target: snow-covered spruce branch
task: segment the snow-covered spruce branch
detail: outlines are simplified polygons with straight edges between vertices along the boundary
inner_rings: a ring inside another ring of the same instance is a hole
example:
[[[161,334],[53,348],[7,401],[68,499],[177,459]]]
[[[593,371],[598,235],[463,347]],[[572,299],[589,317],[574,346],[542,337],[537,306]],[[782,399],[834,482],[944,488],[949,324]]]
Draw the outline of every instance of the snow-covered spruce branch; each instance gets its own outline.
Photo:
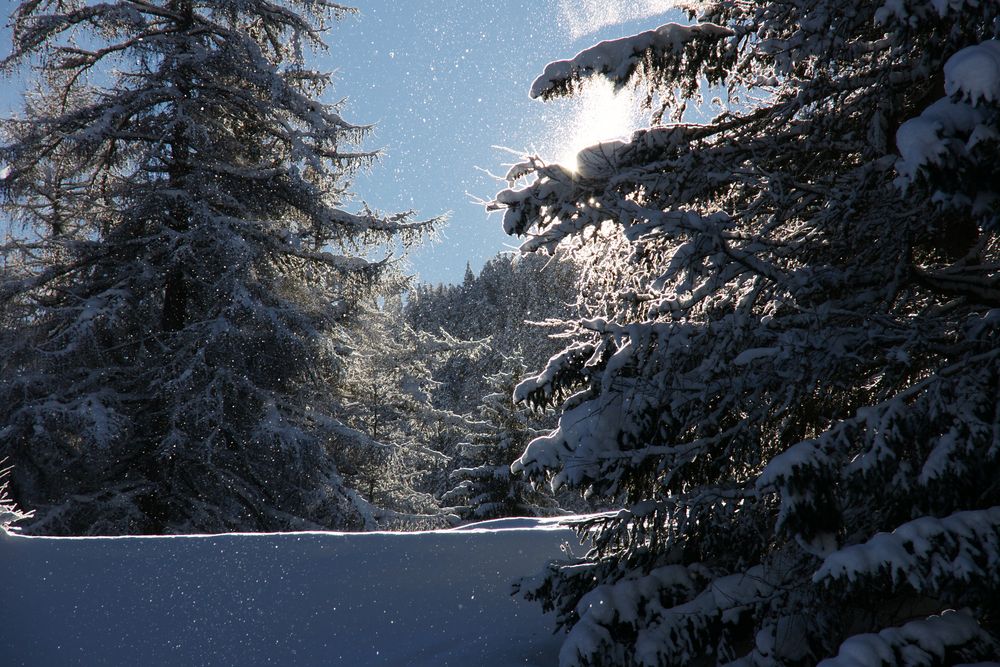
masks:
[[[856,580],[887,577],[894,588],[908,585],[915,590],[935,593],[989,578],[1000,566],[1000,506],[986,509],[959,512],[940,519],[925,516],[903,524],[889,533],[879,533],[864,543],[847,547],[828,555],[813,576],[814,581],[830,586],[845,580],[853,584]]]
[[[8,485],[8,481],[4,479],[10,473],[10,468],[0,469],[0,504],[0,531],[6,530],[17,529],[13,524],[31,518],[34,513],[31,511],[23,511],[9,498],[7,489]],[[0,466],[5,462],[0,461]]]
[[[531,85],[530,94],[533,98],[546,97],[572,92],[572,84],[592,76],[601,76],[620,86],[624,85],[644,61],[655,53],[671,53],[679,55],[684,45],[695,39],[707,41],[731,37],[737,34],[730,28],[710,23],[700,23],[690,26],[671,23],[631,36],[605,41],[582,51],[571,59],[549,63],[540,77]]]
[[[853,667],[877,662],[894,667],[910,664],[954,664],[977,659],[978,656],[993,655],[1000,649],[995,638],[982,628],[975,619],[960,611],[946,611],[940,615],[913,621],[896,628],[888,628],[877,633],[862,634],[850,638],[841,645],[837,656],[820,662],[818,667]]]

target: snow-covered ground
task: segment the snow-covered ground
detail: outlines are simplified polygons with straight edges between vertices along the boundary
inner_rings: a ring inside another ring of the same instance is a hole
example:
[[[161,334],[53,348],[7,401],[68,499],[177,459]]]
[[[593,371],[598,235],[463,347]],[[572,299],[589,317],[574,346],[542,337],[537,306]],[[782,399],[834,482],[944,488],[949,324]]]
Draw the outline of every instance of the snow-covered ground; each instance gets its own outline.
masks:
[[[538,605],[511,598],[511,580],[538,571],[547,559],[561,556],[564,549],[582,550],[573,533],[552,520],[514,519],[467,526],[459,530],[416,533],[312,533],[110,538],[38,538],[0,533],[0,666],[63,666],[326,665],[491,666],[556,664],[561,637],[552,634],[552,618],[543,616]]]

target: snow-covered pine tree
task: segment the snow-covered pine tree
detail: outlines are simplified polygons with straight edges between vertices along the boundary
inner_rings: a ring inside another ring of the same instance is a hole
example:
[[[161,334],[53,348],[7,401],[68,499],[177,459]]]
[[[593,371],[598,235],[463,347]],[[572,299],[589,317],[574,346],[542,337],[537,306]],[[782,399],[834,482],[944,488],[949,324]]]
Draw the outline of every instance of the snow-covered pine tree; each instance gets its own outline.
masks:
[[[370,447],[353,451],[341,468],[345,480],[380,508],[378,515],[380,526],[400,528],[426,528],[443,526],[454,518],[439,507],[439,478],[445,475],[451,453],[462,436],[474,427],[468,418],[436,405],[433,400],[439,384],[432,377],[431,368],[441,359],[461,355],[467,357],[480,345],[415,331],[403,318],[401,298],[397,295],[381,304],[369,302],[362,325],[352,332],[355,350],[352,363],[340,389],[345,422],[370,437]],[[366,341],[378,341],[376,346]]]
[[[458,484],[441,498],[446,505],[457,506],[461,519],[476,521],[505,517],[555,516],[567,513],[547,490],[547,486],[512,473],[510,464],[520,456],[528,442],[542,433],[542,415],[526,406],[515,404],[513,400],[514,388],[525,375],[525,364],[519,359],[508,357],[499,371],[487,379],[493,391],[482,398],[478,413],[481,422],[468,442],[459,445],[465,465],[451,472],[451,480]]]
[[[525,368],[539,368],[561,348],[561,342],[545,335],[562,327],[562,321],[574,314],[580,274],[577,262],[565,252],[552,257],[503,253],[487,261],[477,277],[468,266],[461,285],[419,286],[412,292],[404,311],[407,321],[427,335],[436,332],[481,343],[463,350],[452,344],[452,353],[431,366],[435,386],[433,404],[454,414],[470,416],[460,445],[447,450],[451,457],[449,474],[442,476],[443,503],[454,505],[463,518],[472,520],[505,516],[551,515],[559,512],[559,504],[537,484],[519,476],[512,476],[509,468],[533,434],[555,427],[553,416],[512,404],[513,378],[524,378]],[[569,500],[573,509],[587,508],[577,495],[561,494],[559,501]]]
[[[359,299],[377,287],[392,264],[365,260],[377,243],[418,240],[426,226],[406,216],[344,211],[347,177],[375,156],[352,149],[365,131],[320,101],[330,77],[307,66],[304,56],[323,45],[322,33],[349,9],[328,0],[112,0],[24,0],[12,8],[13,51],[1,64],[6,73],[32,65],[42,83],[28,97],[24,115],[4,122],[2,193],[23,234],[3,246],[2,305],[4,355],[0,365],[0,453],[14,464],[11,486],[14,499],[38,512],[26,529],[39,533],[142,533],[282,529],[315,526],[358,529],[372,523],[368,503],[343,483],[336,466],[345,449],[366,444],[366,437],[343,424],[329,398],[344,370],[342,341]]]
[[[530,158],[510,171],[511,186],[495,197],[508,233],[527,235],[526,250],[551,249],[569,239],[591,250],[590,316],[578,321],[576,339],[516,393],[531,404],[563,406],[558,430],[529,444],[516,466],[536,476],[556,472],[556,482],[613,496],[626,506],[615,515],[584,521],[594,549],[582,560],[550,563],[544,574],[521,582],[520,591],[554,609],[567,632],[561,665],[951,665],[1000,656],[1000,258],[1000,187],[996,159],[1000,142],[1000,3],[965,0],[899,0],[871,3],[837,0],[743,2],[718,0],[691,12],[692,25],[671,24],[586,49],[570,60],[550,64],[531,89],[536,98],[568,93],[595,75],[622,85],[646,85],[654,108],[653,125],[624,140],[584,149],[576,171]],[[673,122],[707,83],[727,87],[732,108],[705,124]]]

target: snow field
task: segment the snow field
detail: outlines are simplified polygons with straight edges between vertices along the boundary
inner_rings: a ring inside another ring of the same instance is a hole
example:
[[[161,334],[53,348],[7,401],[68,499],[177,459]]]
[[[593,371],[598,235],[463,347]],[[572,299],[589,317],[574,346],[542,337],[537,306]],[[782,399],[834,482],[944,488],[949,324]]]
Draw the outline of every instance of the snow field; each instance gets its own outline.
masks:
[[[460,530],[413,533],[312,533],[100,538],[47,538],[12,535],[0,530],[0,560],[4,565],[4,584],[0,589],[0,663],[6,667],[98,666],[293,665],[464,666],[555,665],[562,637],[552,634],[552,619],[544,617],[538,605],[510,597],[511,580],[537,572],[547,559],[560,557],[569,544],[581,549],[574,533],[551,520],[514,519],[464,527]]]

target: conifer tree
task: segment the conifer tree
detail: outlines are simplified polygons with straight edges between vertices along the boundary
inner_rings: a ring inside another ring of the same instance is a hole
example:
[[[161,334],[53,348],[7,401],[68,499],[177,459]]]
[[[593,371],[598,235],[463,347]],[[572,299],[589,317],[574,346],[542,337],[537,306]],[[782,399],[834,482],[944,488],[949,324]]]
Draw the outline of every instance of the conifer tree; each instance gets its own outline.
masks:
[[[520,582],[520,592],[555,610],[568,635],[559,659],[562,665],[952,665],[994,659],[1000,652],[1000,315],[1000,191],[996,162],[1000,137],[1000,5],[994,2],[908,0],[868,3],[839,0],[742,2],[718,0],[691,12],[692,25],[670,24],[584,50],[572,59],[549,64],[531,89],[536,98],[570,93],[592,76],[647,88],[653,112],[651,127],[580,152],[577,170],[528,158],[509,173],[510,186],[495,197],[508,233],[526,235],[525,250],[551,250],[568,240],[589,249],[588,297],[573,340],[539,375],[518,385],[517,396],[533,405],[561,405],[559,428],[529,444],[514,468],[617,499],[622,511],[580,523],[594,547],[583,559],[550,563],[544,574]],[[682,122],[685,103],[696,102],[704,81],[728,89],[727,109],[707,124]]]
[[[506,517],[555,516],[566,513],[548,491],[546,485],[532,482],[524,476],[512,474],[511,465],[520,455],[529,441],[543,432],[543,415],[513,401],[514,388],[525,374],[524,363],[518,359],[507,358],[499,371],[487,379],[493,392],[484,396],[478,414],[480,421],[468,441],[460,445],[463,465],[451,473],[451,480],[458,483],[441,498],[445,504],[458,506],[460,518],[477,521]]]
[[[467,339],[465,350],[452,341],[449,355],[442,356],[429,366],[435,383],[433,404],[463,421],[461,439],[445,450],[451,457],[438,489],[443,501],[467,520],[515,516],[551,515],[561,513],[560,504],[568,501],[572,509],[589,509],[588,503],[571,494],[561,494],[558,499],[544,489],[545,485],[511,474],[510,467],[530,438],[556,425],[552,416],[512,403],[513,380],[524,378],[526,368],[538,369],[562,346],[559,340],[547,338],[573,311],[578,292],[579,266],[569,255],[559,252],[555,258],[504,253],[488,260],[477,277],[468,266],[461,284],[435,287],[419,286],[412,292],[404,311],[406,319],[414,328],[426,333]]]
[[[342,119],[338,108],[320,101],[331,80],[305,63],[308,52],[324,47],[323,33],[349,9],[329,0],[112,0],[22,0],[12,10],[13,51],[1,64],[7,74],[33,65],[41,82],[28,95],[23,115],[4,122],[4,207],[24,232],[4,246],[0,297],[5,355],[0,363],[0,454],[14,464],[11,487],[14,498],[37,513],[27,529],[40,533],[144,533],[372,526],[372,507],[339,476],[338,461],[367,440],[342,422],[330,391],[343,377],[346,333],[356,318],[356,303],[386,280],[393,264],[366,260],[378,243],[414,242],[427,226],[405,216],[345,211],[347,178],[375,156],[354,148],[367,129]]]
[[[467,418],[436,405],[434,399],[439,388],[432,376],[431,366],[460,355],[467,357],[478,345],[416,331],[407,324],[402,314],[402,303],[398,296],[381,305],[370,303],[362,326],[352,332],[356,345],[352,363],[341,388],[345,421],[371,439],[368,448],[353,450],[343,469],[345,479],[379,507],[380,525],[405,528],[442,526],[454,518],[440,508],[437,498],[440,493],[438,480],[444,473],[460,435],[473,427]],[[376,346],[366,341],[378,341]]]

